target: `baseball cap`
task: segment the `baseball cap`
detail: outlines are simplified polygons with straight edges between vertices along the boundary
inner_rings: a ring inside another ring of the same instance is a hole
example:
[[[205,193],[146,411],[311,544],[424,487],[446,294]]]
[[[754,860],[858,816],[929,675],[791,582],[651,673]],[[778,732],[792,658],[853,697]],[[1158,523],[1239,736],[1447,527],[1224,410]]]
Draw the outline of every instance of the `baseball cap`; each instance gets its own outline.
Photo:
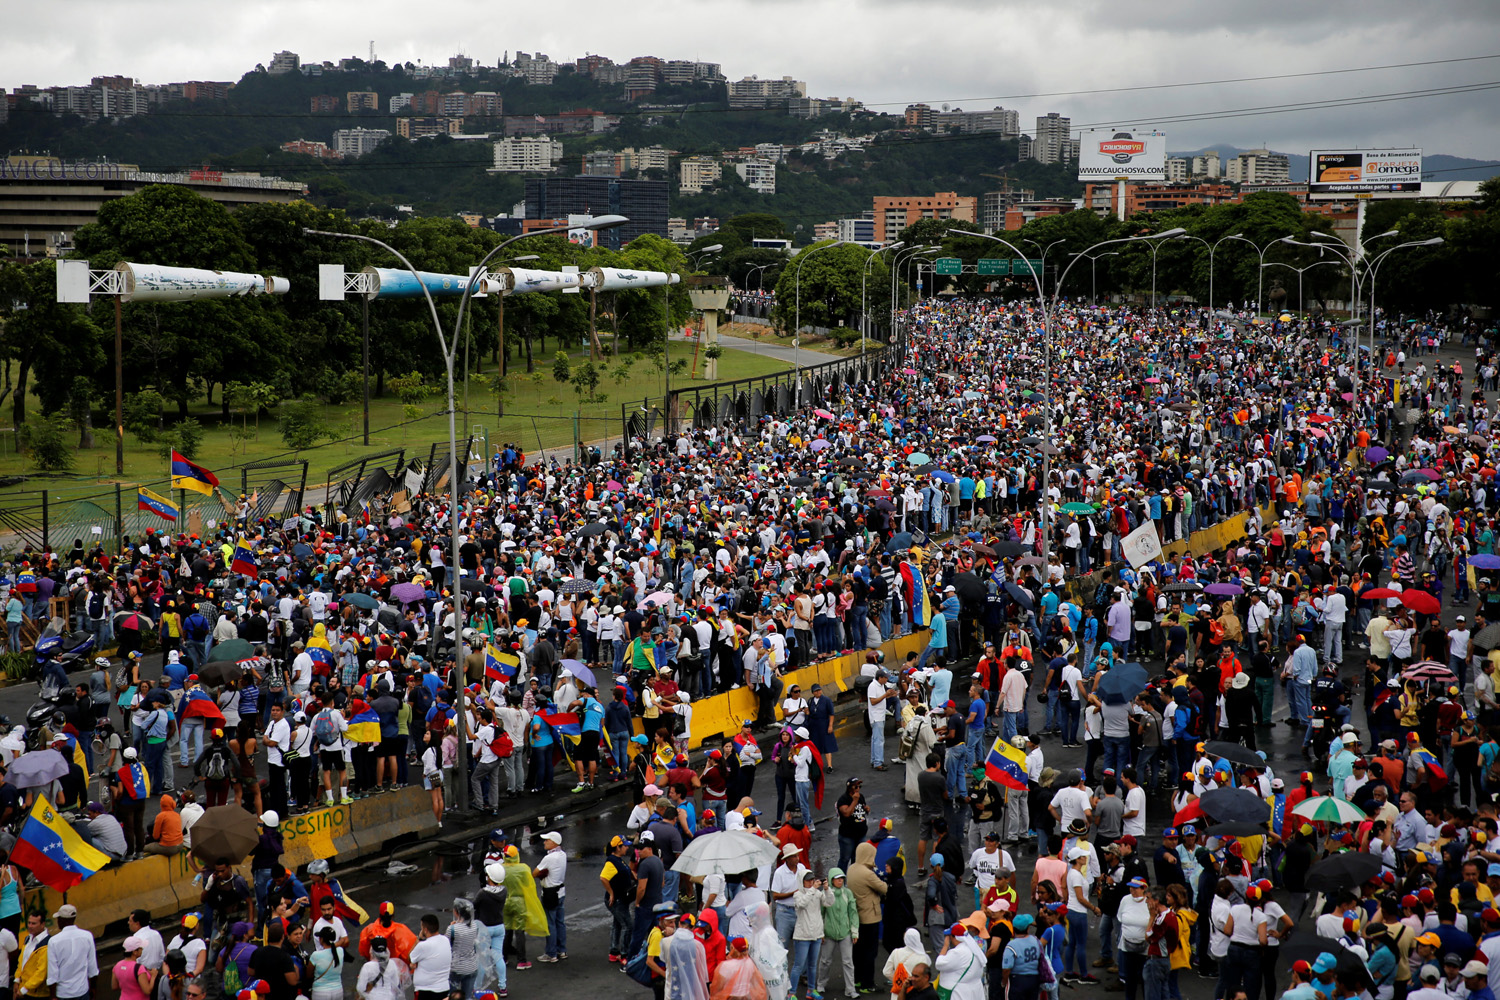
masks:
[[[1131,879],[1127,884],[1128,888],[1135,889],[1144,889],[1148,887],[1148,882],[1143,878],[1138,876]]]
[[[53,917],[56,919],[76,919],[78,912],[76,907],[72,904],[64,903],[54,912]]]
[[[562,840],[561,833],[550,831],[541,835],[541,839],[545,842],[548,842],[556,844],[560,844]]]
[[[1085,849],[1078,847],[1074,847],[1067,852],[1067,861],[1075,861],[1079,859],[1088,857],[1088,853]]]
[[[1488,977],[1488,963],[1472,960],[1462,967],[1461,973],[1465,978],[1484,977]]]
[[[654,784],[648,784],[643,790],[643,794],[647,796],[660,796],[662,793],[662,789],[653,783]]]
[[[1162,834],[1163,838],[1175,838],[1179,836],[1177,828],[1173,827],[1168,827],[1164,829]]]
[[[1030,928],[1034,922],[1034,918],[1027,914],[1021,914],[1014,919],[1013,924],[1014,929],[1019,932],[1024,931]]]
[[[1429,932],[1421,935],[1416,939],[1417,943],[1434,947],[1440,947],[1442,943],[1441,939],[1435,932]]]
[[[1437,966],[1430,964],[1422,965],[1419,975],[1420,979],[1425,982],[1437,982],[1441,977],[1441,972]]]
[[[752,807],[746,807],[740,811],[742,816],[747,818],[761,815],[761,811],[757,810]]]
[[[1320,974],[1332,971],[1336,966],[1336,959],[1332,954],[1325,952],[1319,954],[1313,964],[1313,971]]]
[[[944,858],[942,854],[938,853],[934,853],[930,858],[930,864],[935,867],[944,865]]]
[[[1293,963],[1291,968],[1294,973],[1303,975],[1307,975],[1311,973],[1312,969],[1311,965],[1305,960],[1298,960]]]
[[[1181,836],[1196,836],[1197,834],[1196,827],[1190,823],[1181,827],[1180,832]]]

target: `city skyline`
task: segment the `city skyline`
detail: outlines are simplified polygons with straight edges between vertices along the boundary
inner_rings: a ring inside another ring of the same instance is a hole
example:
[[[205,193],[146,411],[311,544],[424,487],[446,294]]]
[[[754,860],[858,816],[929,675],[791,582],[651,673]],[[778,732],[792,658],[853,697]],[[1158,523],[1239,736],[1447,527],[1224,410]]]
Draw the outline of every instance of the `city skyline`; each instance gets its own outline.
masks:
[[[565,23],[526,7],[508,14],[504,30],[456,32],[447,25],[477,23],[451,0],[435,0],[413,24],[391,0],[299,6],[278,0],[229,7],[210,24],[193,19],[177,0],[152,4],[178,28],[166,39],[148,22],[106,16],[103,0],[75,0],[73,17],[62,23],[39,7],[14,11],[0,53],[4,88],[80,84],[97,75],[126,75],[148,83],[196,79],[233,81],[283,49],[315,61],[365,56],[373,38],[377,59],[441,65],[459,51],[488,66],[517,51],[544,52],[561,63],[594,53],[622,62],[640,54],[720,63],[727,78],[792,76],[807,83],[808,95],[853,97],[874,110],[900,115],[909,102],[983,110],[997,104],[1020,109],[1022,121],[1052,109],[1072,117],[1073,127],[1161,127],[1174,150],[1225,144],[1298,152],[1318,146],[1408,146],[1481,159],[1499,159],[1500,104],[1486,88],[1409,100],[1395,96],[1442,88],[1500,87],[1500,57],[1473,40],[1500,37],[1500,9],[1482,0],[1453,0],[1437,19],[1408,4],[1338,0],[1313,6],[1270,0],[1249,8],[1205,9],[1175,0],[1146,5],[1110,5],[1090,0],[1039,16],[1036,4],[955,0],[918,6],[909,0],[791,4],[775,0],[717,0],[707,7],[666,0],[646,19],[588,0]],[[1342,98],[1351,104],[1257,115],[1259,110]],[[704,25],[733,23],[734,43],[700,37]],[[1397,65],[1402,67],[1340,74],[1326,71]],[[801,30],[787,31],[786,18],[797,18]],[[109,25],[79,32],[77,25]]]

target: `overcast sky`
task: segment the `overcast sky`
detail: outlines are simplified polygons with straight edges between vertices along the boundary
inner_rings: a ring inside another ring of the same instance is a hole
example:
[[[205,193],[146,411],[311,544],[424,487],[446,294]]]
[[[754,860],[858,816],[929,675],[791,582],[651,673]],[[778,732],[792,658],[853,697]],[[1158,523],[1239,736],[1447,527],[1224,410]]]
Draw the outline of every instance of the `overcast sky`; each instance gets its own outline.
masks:
[[[1385,0],[1275,0],[1213,5],[1176,0],[703,0],[665,0],[482,5],[451,0],[248,0],[225,4],[154,0],[128,13],[106,0],[58,0],[35,4],[8,3],[0,46],[0,85],[82,84],[94,75],[123,74],[148,82],[237,78],[281,48],[296,51],[307,61],[366,55],[371,39],[381,60],[442,62],[458,51],[492,66],[508,51],[545,52],[560,63],[594,52],[622,62],[637,54],[720,62],[727,77],[789,75],[807,82],[810,97],[849,96],[894,112],[913,100],[978,109],[1002,104],[1019,110],[1026,131],[1035,115],[1058,110],[1076,125],[1149,126],[1170,115],[1202,115],[1309,100],[1374,97],[1421,89],[1500,82],[1500,58],[1270,81],[1131,91],[1127,88],[1500,54],[1500,4],[1492,0],[1443,0],[1438,4]],[[1500,158],[1500,90],[1160,126],[1174,151],[1219,144],[1303,152],[1310,148],[1402,146],[1485,159]]]

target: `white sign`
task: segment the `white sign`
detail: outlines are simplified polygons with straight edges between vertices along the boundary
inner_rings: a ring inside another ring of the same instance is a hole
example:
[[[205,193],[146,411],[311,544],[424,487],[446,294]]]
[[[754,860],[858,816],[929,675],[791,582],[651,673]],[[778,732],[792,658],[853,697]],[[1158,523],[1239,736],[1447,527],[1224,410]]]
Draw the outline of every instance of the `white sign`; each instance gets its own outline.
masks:
[[[1418,149],[1396,150],[1311,150],[1308,191],[1312,195],[1405,192],[1420,192],[1422,177],[1422,151]]]
[[[1162,132],[1133,132],[1117,130],[1093,130],[1083,132],[1080,137],[1078,179],[1084,181],[1125,179],[1134,180],[1165,180],[1166,138]]]
[[[1124,538],[1121,544],[1125,557],[1132,567],[1138,569],[1148,563],[1161,557],[1163,550],[1153,522],[1147,521]]]

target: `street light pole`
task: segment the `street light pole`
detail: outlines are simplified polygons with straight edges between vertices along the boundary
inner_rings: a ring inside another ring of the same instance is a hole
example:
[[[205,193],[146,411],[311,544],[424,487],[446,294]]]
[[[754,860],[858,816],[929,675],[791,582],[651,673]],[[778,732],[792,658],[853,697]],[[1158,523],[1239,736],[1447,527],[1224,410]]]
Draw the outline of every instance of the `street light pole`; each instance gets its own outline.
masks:
[[[1303,293],[1303,276],[1306,271],[1314,267],[1322,265],[1335,265],[1337,261],[1327,260],[1319,260],[1300,268],[1284,262],[1269,261],[1261,267],[1267,268],[1279,266],[1292,270],[1297,273],[1299,282],[1299,316],[1305,316]]]
[[[1045,281],[1046,260],[1051,248],[1061,243],[1065,243],[1067,239],[1061,239],[1055,240],[1048,244],[1044,248],[1040,242],[1027,238],[1023,238],[1020,242],[1025,242],[1037,247],[1041,253],[1043,278],[1043,286]]]
[[[471,273],[460,301],[452,338],[445,336],[432,296],[409,260],[392,246],[372,237],[359,234],[303,229],[304,234],[360,240],[379,246],[400,261],[421,287],[437,333],[446,368],[450,478],[450,549],[448,564],[452,569],[450,580],[454,602],[455,636],[454,652],[456,676],[452,678],[459,696],[458,711],[460,719],[467,725],[467,697],[465,663],[467,655],[462,581],[460,577],[460,478],[457,460],[454,377],[455,357],[465,309],[486,263],[510,244],[527,237],[568,231],[578,226],[561,226],[522,234],[504,241],[489,251]],[[458,774],[467,774],[468,739],[466,731],[460,731],[457,749]],[[595,218],[583,228],[598,229],[611,228],[629,221],[623,217],[608,215]],[[459,811],[468,811],[468,783],[459,781],[455,805]]]
[[[861,358],[865,355],[868,336],[867,285],[869,266],[879,254],[891,250],[896,250],[904,246],[905,242],[899,241],[882,247],[870,253],[863,268],[862,279],[861,310],[860,320],[861,326]]]
[[[1158,240],[1174,238],[1184,232],[1180,226],[1160,233],[1112,239],[1095,244],[1074,255],[1055,282],[1052,302],[1050,306],[1043,295],[1041,281],[1036,269],[1028,263],[1027,268],[1036,284],[1039,304],[1043,315],[1042,343],[1044,358],[1044,414],[1042,460],[1042,473],[1043,487],[1041,523],[1043,571],[1045,575],[1050,549],[1050,451],[1053,447],[1051,430],[1053,413],[1051,352],[1050,335],[1053,314],[1059,302],[1059,293],[1071,268],[1081,256],[1105,246],[1144,240]],[[1025,255],[1013,244],[998,236],[949,229],[950,233],[981,237],[1004,245],[1023,260]]]
[[[1152,243],[1152,283],[1151,306],[1152,311],[1155,312],[1156,308],[1156,283],[1157,253],[1160,247],[1166,241],[1163,239],[1159,239]],[[1166,239],[1178,239],[1183,237],[1181,235],[1170,237],[1166,237]]]
[[[794,283],[795,297],[795,308],[794,312],[795,322],[793,333],[794,365],[794,375],[796,390],[794,398],[794,405],[800,405],[801,391],[800,362],[800,274],[806,259],[818,251],[846,244],[851,241],[839,240],[818,246],[811,246],[798,255],[798,265]]]
[[[1096,292],[1096,262],[1100,257],[1119,255],[1120,251],[1113,251],[1102,254],[1089,255],[1085,252],[1076,252],[1069,255],[1073,257],[1084,256],[1090,260],[1091,270],[1091,287],[1090,306],[1095,305],[1097,297]]]
[[[890,287],[890,308],[889,337],[894,341],[898,306],[897,293],[901,266],[913,257],[925,253],[932,252],[933,248],[920,244],[897,251],[891,268]],[[906,256],[905,260],[901,259],[904,252]]]

